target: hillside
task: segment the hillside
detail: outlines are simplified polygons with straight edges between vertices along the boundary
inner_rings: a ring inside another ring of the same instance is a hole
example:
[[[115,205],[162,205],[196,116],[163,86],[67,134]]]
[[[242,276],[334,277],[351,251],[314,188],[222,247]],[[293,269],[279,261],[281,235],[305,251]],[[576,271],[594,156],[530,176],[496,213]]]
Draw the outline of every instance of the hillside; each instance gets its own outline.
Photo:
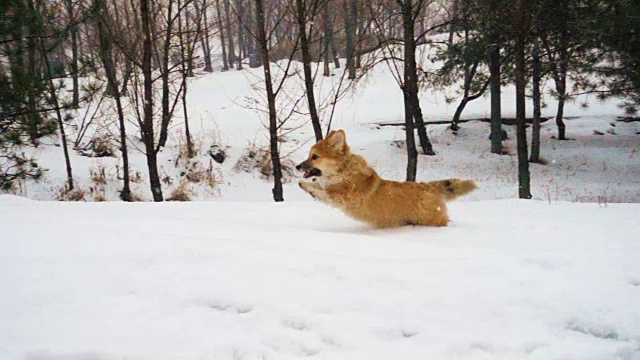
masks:
[[[184,154],[184,124],[179,110],[171,128],[168,146],[159,153],[160,172],[166,197],[182,185],[192,200],[232,200],[267,201],[271,200],[270,183],[260,173],[260,163],[269,142],[262,109],[261,68],[198,75],[189,86],[188,99],[191,129],[199,155],[188,163]],[[639,122],[616,122],[616,116],[624,115],[616,100],[598,101],[593,96],[581,95],[567,103],[566,111],[569,141],[557,141],[554,120],[542,123],[542,155],[548,165],[531,164],[533,199],[549,201],[610,202],[640,202]],[[337,103],[331,124],[332,129],[345,129],[354,151],[365,156],[383,177],[404,180],[406,157],[403,147],[404,134],[401,127],[381,127],[375,124],[386,122],[400,122],[403,117],[402,94],[388,68],[381,63]],[[471,178],[479,182],[481,189],[467,200],[517,198],[515,130],[514,126],[504,126],[510,138],[504,143],[509,155],[497,156],[489,153],[489,123],[469,122],[454,136],[445,124],[428,126],[429,134],[438,156],[419,156],[418,180],[429,180],[447,177]],[[90,158],[73,151],[71,156],[74,176],[87,201],[118,199],[118,190],[121,186],[121,167],[117,157]],[[43,147],[24,150],[36,157],[41,167],[48,170],[40,181],[25,181],[11,191],[15,194],[42,200],[59,199],[65,180],[63,157],[58,138],[43,139]],[[80,143],[80,148],[89,146],[94,133],[99,137],[113,138],[117,132],[114,108],[107,97],[101,105],[95,101],[77,112],[74,125],[67,128],[69,139],[76,139],[83,121],[96,115]],[[313,132],[307,116],[294,114],[283,127],[282,160],[290,167],[304,158],[313,142]],[[145,157],[140,151],[142,145],[136,135],[135,119],[131,118],[128,127],[134,196],[142,200],[150,200]],[[455,86],[446,91],[424,91],[421,101],[427,121],[450,119],[457,105],[444,99],[455,94]],[[336,72],[335,76],[325,78],[319,75],[316,87],[320,104],[326,105],[321,112],[326,128],[331,112],[330,104],[335,88],[340,82],[341,72]],[[484,97],[470,103],[463,114],[463,119],[489,117],[489,99]],[[513,117],[515,112],[512,87],[503,87],[503,117]],[[301,78],[293,77],[285,85],[287,98],[295,99],[303,90]],[[285,200],[308,199],[293,185],[285,186]],[[555,99],[547,94],[542,116],[555,116]],[[223,164],[218,164],[207,154],[213,145],[214,151],[225,150],[226,158]],[[283,119],[291,108],[291,101],[283,100],[279,102]],[[111,151],[118,156],[117,142],[109,140]],[[272,71],[277,75],[281,69],[274,64]],[[290,172],[288,180],[298,175]],[[132,106],[126,106],[132,117]]]

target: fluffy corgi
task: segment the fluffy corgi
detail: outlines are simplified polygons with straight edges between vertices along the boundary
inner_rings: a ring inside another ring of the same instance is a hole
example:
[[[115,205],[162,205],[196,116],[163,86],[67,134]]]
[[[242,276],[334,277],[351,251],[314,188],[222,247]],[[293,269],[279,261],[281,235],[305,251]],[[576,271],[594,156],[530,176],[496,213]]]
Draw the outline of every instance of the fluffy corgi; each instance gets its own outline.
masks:
[[[468,193],[476,189],[476,183],[470,180],[451,179],[421,183],[392,181],[381,179],[374,169],[369,166],[363,157],[351,153],[343,130],[330,132],[327,138],[316,143],[312,148],[307,159],[295,167],[305,173],[299,185],[302,189],[318,200],[327,203],[340,209],[350,216],[378,227],[397,227],[407,225],[446,226],[449,220],[446,207],[446,202]]]

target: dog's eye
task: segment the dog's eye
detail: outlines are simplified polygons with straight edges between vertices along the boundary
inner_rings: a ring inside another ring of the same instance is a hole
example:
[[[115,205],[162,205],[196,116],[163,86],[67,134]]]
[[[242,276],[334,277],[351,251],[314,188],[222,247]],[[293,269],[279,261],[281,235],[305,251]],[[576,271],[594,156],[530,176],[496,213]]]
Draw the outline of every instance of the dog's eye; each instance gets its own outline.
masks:
[[[317,160],[318,159],[318,155],[314,154],[313,154],[311,158],[313,160]]]

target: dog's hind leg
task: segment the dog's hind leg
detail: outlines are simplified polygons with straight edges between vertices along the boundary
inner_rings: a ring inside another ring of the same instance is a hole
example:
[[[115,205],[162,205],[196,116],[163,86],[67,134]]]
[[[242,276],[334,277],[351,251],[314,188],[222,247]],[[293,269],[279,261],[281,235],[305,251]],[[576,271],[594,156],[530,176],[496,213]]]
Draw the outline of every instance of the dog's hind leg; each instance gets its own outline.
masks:
[[[449,221],[448,217],[447,212],[446,204],[443,198],[439,197],[430,197],[424,199],[419,213],[418,222],[419,225],[434,226],[438,227],[447,226]]]

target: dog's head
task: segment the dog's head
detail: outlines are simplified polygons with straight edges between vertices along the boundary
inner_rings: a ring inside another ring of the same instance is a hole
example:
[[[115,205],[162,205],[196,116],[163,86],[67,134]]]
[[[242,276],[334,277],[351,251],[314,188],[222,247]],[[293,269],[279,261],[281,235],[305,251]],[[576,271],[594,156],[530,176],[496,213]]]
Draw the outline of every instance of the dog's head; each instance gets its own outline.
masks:
[[[306,160],[296,166],[296,169],[304,172],[303,178],[327,176],[331,176],[337,173],[341,162],[345,157],[350,154],[350,150],[346,142],[346,136],[343,130],[331,131],[325,139],[319,141],[312,147]]]

